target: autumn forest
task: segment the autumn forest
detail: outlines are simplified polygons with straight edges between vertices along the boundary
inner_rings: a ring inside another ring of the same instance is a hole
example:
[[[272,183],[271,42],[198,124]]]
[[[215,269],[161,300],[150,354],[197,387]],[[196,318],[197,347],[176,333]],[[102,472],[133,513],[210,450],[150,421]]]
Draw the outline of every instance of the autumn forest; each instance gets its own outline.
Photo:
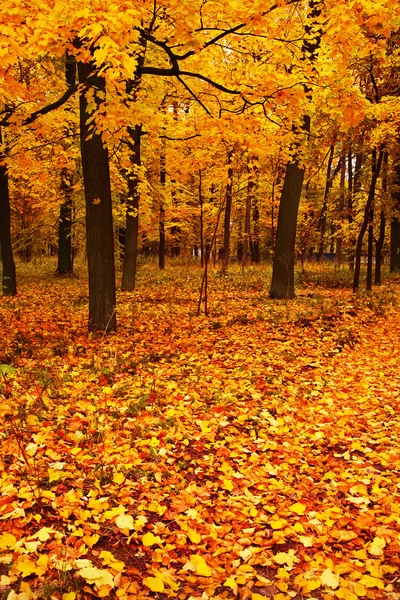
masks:
[[[0,600],[87,600],[91,598],[206,600],[374,600],[400,600],[400,349],[400,6],[397,0],[69,0],[3,0],[0,7],[0,239],[2,286],[0,310]]]

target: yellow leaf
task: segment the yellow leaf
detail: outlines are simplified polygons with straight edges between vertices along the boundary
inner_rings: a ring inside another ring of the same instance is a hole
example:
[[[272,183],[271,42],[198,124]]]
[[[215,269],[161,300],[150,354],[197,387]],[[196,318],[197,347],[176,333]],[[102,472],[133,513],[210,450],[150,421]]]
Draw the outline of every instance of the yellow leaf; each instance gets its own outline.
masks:
[[[188,528],[188,530],[187,534],[192,543],[199,544],[202,538],[200,534],[196,531],[194,529]]]
[[[360,579],[359,583],[369,588],[377,587],[379,589],[383,589],[384,585],[384,582],[380,579],[366,574]]]
[[[126,529],[130,530],[135,528],[134,525],[133,517],[130,515],[120,515],[116,518],[115,522],[118,528],[123,530]]]
[[[252,593],[251,600],[265,600],[266,597],[263,595],[256,593]]]
[[[147,533],[143,535],[142,540],[143,545],[148,547],[156,544],[160,544],[162,541],[160,537],[158,536],[154,536],[151,532],[147,532]]]
[[[322,584],[332,588],[332,589],[336,589],[339,585],[339,575],[332,572],[331,568],[327,568],[320,576],[320,581],[321,579]]]
[[[232,481],[228,479],[224,479],[222,484],[221,487],[226,490],[228,491],[232,491],[234,487],[234,486]]]
[[[212,572],[211,568],[208,566],[205,560],[202,556],[198,555],[191,555],[190,558],[190,562],[194,565],[196,569],[196,573],[199,575],[207,577],[211,576]]]
[[[289,509],[299,515],[303,515],[306,510],[307,506],[299,502],[297,502],[289,507]]]
[[[164,584],[162,580],[158,577],[147,577],[143,579],[143,584],[147,586],[151,591],[156,592],[163,592],[164,590]]]
[[[272,529],[277,530],[281,529],[286,526],[287,522],[287,520],[282,518],[277,518],[279,519],[272,520],[270,521],[270,525]]]
[[[91,202],[95,205],[99,205],[101,203],[101,199],[100,198],[96,198]]]
[[[113,482],[119,485],[120,485],[125,481],[125,477],[121,472],[117,472],[113,474]]]
[[[367,592],[366,587],[358,582],[355,582],[354,585],[354,591],[357,596],[366,596]]]
[[[70,592],[68,593],[64,593],[62,596],[62,600],[75,600],[76,597],[76,593],[74,592]]]
[[[305,547],[312,547],[314,539],[313,536],[301,536],[300,535],[299,540],[303,545]]]
[[[14,549],[17,540],[16,539],[14,535],[9,533],[5,533],[0,536],[0,550]]]
[[[236,595],[238,591],[238,587],[236,581],[232,578],[227,578],[223,585],[223,586],[228,587],[232,589],[234,594]]]
[[[368,550],[369,553],[374,556],[381,556],[384,554],[383,549],[386,545],[385,539],[379,537],[375,537],[371,544],[369,545]]]
[[[35,562],[34,562],[26,557],[26,556],[23,555],[18,558],[17,562],[16,567],[23,577],[27,577],[32,574],[37,572],[36,571],[36,566]]]
[[[114,580],[112,575],[109,571],[91,566],[93,567],[86,567],[82,568],[78,571],[79,575],[89,583],[94,584],[99,587],[102,586],[107,585],[113,588],[114,586]]]

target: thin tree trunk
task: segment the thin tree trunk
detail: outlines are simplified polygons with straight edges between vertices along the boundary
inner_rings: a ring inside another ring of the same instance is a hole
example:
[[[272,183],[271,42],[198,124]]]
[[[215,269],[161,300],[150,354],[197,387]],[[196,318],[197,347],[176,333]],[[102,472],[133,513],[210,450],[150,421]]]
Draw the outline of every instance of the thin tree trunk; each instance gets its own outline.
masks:
[[[113,229],[112,202],[110,181],[108,152],[104,145],[100,134],[93,132],[89,123],[90,117],[86,96],[83,92],[80,97],[80,139],[86,207],[86,222],[89,289],[89,331],[101,330],[107,332],[116,330],[116,298]],[[79,82],[85,85],[90,84],[94,89],[105,93],[105,82],[103,78],[97,75],[94,66],[89,63],[78,63]]]
[[[200,239],[201,267],[203,268],[205,264],[205,259],[204,252],[205,248],[204,239],[204,223],[203,206],[202,183],[202,172],[200,168],[199,173],[199,186],[198,190],[199,194],[200,219]]]
[[[375,284],[380,286],[381,282],[381,278],[382,256],[382,250],[384,242],[386,225],[386,221],[385,214],[384,210],[381,210],[380,215],[379,237],[376,243],[375,271]]]
[[[73,181],[71,176],[66,168],[63,168],[61,176],[61,188],[63,192],[64,199],[60,207],[60,211],[58,231],[58,264],[56,273],[60,275],[73,273],[72,242],[72,189]],[[65,80],[68,87],[75,85],[76,79],[76,61],[74,56],[66,53],[65,68]]]
[[[382,253],[384,243],[386,226],[386,219],[385,212],[382,208],[380,212],[379,235],[376,241],[375,258],[375,284],[380,286],[381,282]],[[387,186],[388,164],[388,153],[384,152],[382,167],[383,172],[382,177],[382,189],[384,196],[384,200],[387,193]]]
[[[162,197],[161,199],[159,213],[159,269],[164,271],[165,267],[165,216],[164,201]],[[163,193],[165,193],[166,179],[166,155],[165,142],[163,139],[162,144],[160,159],[160,182],[163,189]]]
[[[4,161],[6,157],[4,152],[0,152],[0,238],[2,269],[2,291],[3,295],[13,296],[17,293],[16,278],[16,272],[12,246],[11,229],[10,203],[9,192],[9,182],[8,178],[7,167]],[[3,143],[1,128],[0,129],[0,144]]]
[[[370,215],[370,211],[372,207],[375,196],[376,184],[380,173],[383,156],[383,151],[379,151],[379,156],[377,161],[376,155],[376,151],[374,148],[372,155],[372,177],[367,201],[365,206],[363,222],[357,239],[354,275],[353,286],[353,292],[358,291],[359,287],[363,239],[369,223]]]
[[[232,155],[233,153],[231,149],[228,153],[228,182],[226,186],[225,201],[224,229],[223,254],[223,261],[222,268],[225,273],[229,267],[230,251],[231,214],[232,204],[232,186],[233,170],[231,165],[232,161]]]
[[[319,249],[318,254],[318,263],[322,260],[324,256],[325,247],[324,246],[325,240],[326,226],[326,222],[327,204],[332,181],[332,166],[334,154],[334,145],[331,145],[328,160],[326,177],[323,204],[319,221],[320,237]]]
[[[252,177],[251,169],[248,169],[248,177],[246,202],[245,213],[244,233],[243,242],[242,267],[244,268],[248,266],[249,256],[249,246],[250,230],[251,208],[253,203],[254,189],[255,183]]]
[[[345,204],[345,185],[346,165],[345,154],[341,159],[341,165],[340,188],[339,202],[338,211],[338,225],[336,237],[336,266],[339,270],[341,268],[343,260],[343,247],[342,230],[342,226],[343,212]]]
[[[121,291],[132,291],[135,289],[137,265],[138,233],[139,225],[139,203],[140,199],[139,184],[139,175],[137,170],[141,164],[141,155],[140,151],[141,143],[141,125],[136,125],[134,128],[128,127],[130,157],[131,169],[128,176],[128,194],[126,202],[126,219],[124,241],[124,252]]]
[[[69,274],[73,272],[72,249],[72,181],[68,174],[66,169],[63,169],[61,186],[63,190],[64,200],[60,207],[60,212],[58,228],[58,264],[56,273],[59,275]]]
[[[373,221],[374,211],[372,207],[369,212],[368,235],[368,240],[367,263],[367,272],[366,287],[367,291],[372,291],[372,279],[373,247]]]
[[[390,272],[400,271],[400,219],[396,216],[391,219],[390,251]],[[399,150],[394,167],[393,187],[392,196],[393,206],[396,211],[400,211],[400,152]]]

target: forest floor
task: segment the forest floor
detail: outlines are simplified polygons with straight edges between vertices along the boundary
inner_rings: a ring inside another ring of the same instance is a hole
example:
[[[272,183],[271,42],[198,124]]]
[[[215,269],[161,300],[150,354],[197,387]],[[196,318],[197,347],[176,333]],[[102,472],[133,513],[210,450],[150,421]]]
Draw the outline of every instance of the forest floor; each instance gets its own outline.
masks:
[[[369,294],[353,295],[349,289],[320,287],[318,276],[310,276],[294,301],[279,302],[268,300],[268,281],[262,268],[251,268],[244,274],[237,269],[225,277],[213,270],[210,275],[210,316],[196,316],[201,270],[196,267],[170,267],[162,274],[151,265],[142,270],[136,292],[118,294],[118,334],[87,336],[87,292],[85,278],[37,277],[27,271],[21,279],[18,297],[0,299],[0,417],[0,598],[7,600],[113,598],[143,600],[147,598],[274,600],[329,599],[400,599],[400,569],[400,283],[394,279]]]

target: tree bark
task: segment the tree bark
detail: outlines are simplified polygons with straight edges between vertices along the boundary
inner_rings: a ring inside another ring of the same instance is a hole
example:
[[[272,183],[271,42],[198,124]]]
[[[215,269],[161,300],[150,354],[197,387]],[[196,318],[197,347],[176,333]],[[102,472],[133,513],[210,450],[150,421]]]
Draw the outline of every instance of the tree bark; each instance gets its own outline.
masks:
[[[0,240],[2,267],[2,291],[3,295],[15,296],[17,292],[15,264],[13,254],[11,231],[10,203],[9,192],[9,185],[7,167],[4,161],[5,157],[4,152],[0,152]],[[0,127],[0,144],[3,144],[2,136]]]
[[[72,182],[66,169],[63,169],[61,186],[64,194],[64,200],[60,207],[60,211],[58,229],[58,259],[57,274],[61,275],[73,273],[72,246]]]
[[[245,213],[244,233],[243,242],[242,267],[244,268],[248,266],[249,258],[249,247],[250,231],[251,209],[253,203],[254,191],[255,183],[250,169],[248,167],[248,176],[247,191]]]
[[[86,207],[86,227],[89,285],[89,331],[103,331],[108,332],[116,330],[116,298],[113,229],[112,204],[108,152],[104,145],[100,134],[91,130],[88,121],[90,116],[86,96],[83,92],[80,97],[80,139]],[[79,63],[78,68],[79,80],[81,84],[93,86],[95,90],[105,93],[105,82],[103,78],[97,75],[94,66],[89,63]]]
[[[159,212],[159,269],[164,271],[165,267],[165,212],[163,200],[162,198],[161,200]],[[160,182],[162,186],[164,194],[166,182],[166,159],[165,142],[163,139],[160,160]]]
[[[318,263],[322,260],[324,256],[325,246],[326,221],[327,205],[329,193],[331,186],[332,181],[332,177],[331,173],[334,154],[334,145],[331,145],[328,160],[325,187],[324,193],[323,204],[319,221],[320,237],[319,249],[318,254]]]
[[[344,154],[341,159],[340,191],[339,199],[338,214],[338,224],[336,238],[336,266],[339,270],[341,268],[343,260],[343,250],[342,227],[343,213],[345,205],[345,186],[346,164],[346,158]]]
[[[357,239],[353,286],[353,292],[358,291],[359,285],[363,239],[369,223],[370,217],[370,211],[372,207],[375,196],[376,185],[380,173],[383,157],[383,153],[382,149],[379,153],[378,161],[376,158],[376,150],[373,150],[372,159],[372,177],[367,201],[365,206],[363,222]]]
[[[61,176],[61,187],[64,198],[63,202],[60,207],[59,223],[58,230],[58,264],[56,273],[60,275],[69,274],[73,272],[72,241],[72,177],[64,167]],[[65,80],[68,87],[74,86],[76,81],[76,61],[74,56],[66,53],[65,66]]]
[[[294,258],[298,212],[304,177],[304,167],[299,164],[299,159],[296,155],[293,160],[287,164],[279,208],[271,287],[269,294],[271,298],[281,299],[294,297]],[[323,4],[323,0],[309,0],[309,13],[305,27],[305,38],[302,45],[303,59],[309,59],[312,63],[315,59],[321,42],[321,31],[318,24],[318,20]],[[301,130],[302,134],[308,138],[310,131],[310,115],[304,115]],[[304,89],[308,96],[311,97],[311,91],[305,84]]]
[[[231,165],[232,161],[232,155],[233,153],[231,149],[228,153],[228,182],[226,186],[225,201],[224,229],[223,252],[223,257],[222,268],[225,273],[228,269],[230,257],[230,239],[231,225],[232,193],[232,186],[233,170]]]
[[[369,212],[368,233],[368,240],[367,263],[367,272],[366,287],[367,291],[372,291],[372,279],[373,247],[373,221],[374,211],[372,207]]]
[[[382,253],[384,243],[386,226],[386,220],[385,211],[381,208],[380,214],[379,235],[376,241],[375,262],[375,284],[380,286],[381,282]],[[382,185],[382,190],[385,196],[387,193],[387,186],[388,164],[388,153],[384,151],[382,170],[383,168]]]
[[[391,223],[390,250],[390,272],[400,271],[400,220],[398,216],[393,216]],[[400,211],[400,156],[398,156],[397,161],[394,166],[394,170],[392,198],[394,208],[396,211]]]
[[[276,243],[275,248],[271,289],[269,294],[271,298],[281,299],[294,297],[294,260],[297,219],[300,198],[304,177],[304,169],[297,164],[293,163],[287,163],[278,216]]]
[[[205,259],[204,252],[205,248],[204,239],[204,221],[203,206],[202,183],[202,171],[200,168],[199,173],[199,185],[198,189],[199,197],[200,219],[200,251],[201,267],[203,268],[205,264]]]
[[[141,126],[137,125],[134,127],[128,127],[130,158],[131,169],[128,175],[128,194],[126,202],[126,218],[124,240],[124,250],[123,267],[121,287],[121,291],[132,291],[135,289],[137,266],[138,233],[139,225],[139,203],[140,199],[139,184],[139,177],[137,169],[141,164]]]

